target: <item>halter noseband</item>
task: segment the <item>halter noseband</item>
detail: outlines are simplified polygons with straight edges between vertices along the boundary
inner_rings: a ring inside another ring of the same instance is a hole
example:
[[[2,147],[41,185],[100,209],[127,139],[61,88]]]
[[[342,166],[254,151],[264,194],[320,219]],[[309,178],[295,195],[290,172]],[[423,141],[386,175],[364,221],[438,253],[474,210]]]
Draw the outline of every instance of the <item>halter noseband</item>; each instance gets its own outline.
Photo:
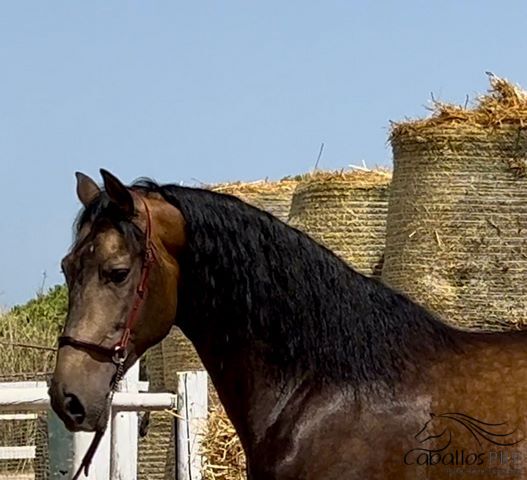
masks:
[[[141,269],[141,276],[135,292],[134,301],[130,312],[125,323],[123,333],[119,341],[111,347],[107,347],[90,341],[80,340],[70,336],[60,336],[58,340],[59,348],[67,345],[76,348],[92,351],[111,358],[112,362],[118,366],[123,365],[128,355],[127,349],[129,342],[132,329],[138,317],[139,312],[145,298],[145,293],[148,287],[147,283],[151,268],[156,261],[155,246],[151,238],[151,217],[149,209],[145,201],[141,199],[145,208],[146,216],[146,221],[145,238],[146,248]]]

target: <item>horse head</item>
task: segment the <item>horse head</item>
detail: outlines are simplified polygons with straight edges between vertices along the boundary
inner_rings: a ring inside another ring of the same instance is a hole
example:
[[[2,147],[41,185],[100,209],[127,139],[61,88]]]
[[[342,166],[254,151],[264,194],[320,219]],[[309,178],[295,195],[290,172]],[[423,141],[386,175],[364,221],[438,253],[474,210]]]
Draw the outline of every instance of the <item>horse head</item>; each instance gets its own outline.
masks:
[[[77,173],[77,194],[84,208],[79,218],[73,246],[61,263],[69,293],[68,313],[63,333],[59,340],[59,349],[50,389],[52,407],[70,430],[103,431],[108,419],[110,393],[122,374],[151,346],[160,341],[169,331],[176,317],[179,268],[175,255],[184,245],[184,222],[179,210],[154,195],[148,195],[129,189],[107,171],[101,170],[105,189],[100,189],[93,180],[82,174]]]

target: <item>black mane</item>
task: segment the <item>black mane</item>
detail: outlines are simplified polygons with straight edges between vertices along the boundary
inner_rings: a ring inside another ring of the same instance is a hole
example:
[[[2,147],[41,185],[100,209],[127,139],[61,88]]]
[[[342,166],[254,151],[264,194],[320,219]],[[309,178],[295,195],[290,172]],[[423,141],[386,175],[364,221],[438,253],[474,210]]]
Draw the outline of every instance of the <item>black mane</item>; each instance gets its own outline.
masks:
[[[405,297],[382,284],[357,273],[331,252],[318,244],[305,234],[286,225],[278,219],[231,196],[200,189],[170,185],[159,186],[143,179],[132,187],[148,193],[157,192],[181,211],[186,221],[187,248],[179,260],[182,273],[177,322],[191,339],[200,331],[208,330],[213,343],[210,348],[219,350],[243,348],[250,344],[281,372],[296,375],[310,375],[319,381],[360,385],[382,382],[389,385],[397,381],[407,364],[418,366],[422,358],[454,346],[454,330]]]

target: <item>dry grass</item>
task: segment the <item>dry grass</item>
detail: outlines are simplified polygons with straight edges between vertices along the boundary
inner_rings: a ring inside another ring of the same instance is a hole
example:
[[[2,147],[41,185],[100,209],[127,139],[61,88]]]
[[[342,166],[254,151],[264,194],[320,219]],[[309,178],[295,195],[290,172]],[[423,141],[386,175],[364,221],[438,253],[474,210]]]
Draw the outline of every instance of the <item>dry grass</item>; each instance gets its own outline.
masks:
[[[15,379],[41,380],[46,378],[53,368],[55,357],[54,349],[65,318],[67,306],[67,295],[64,287],[56,287],[45,295],[41,295],[22,306],[15,307],[6,313],[0,314],[0,380],[5,381]]]
[[[0,314],[0,381],[46,380],[53,369],[55,358],[55,346],[66,315],[67,303],[66,291],[64,287],[56,287],[44,295],[40,295],[27,303]],[[6,474],[12,479],[19,474],[31,472],[36,480],[48,478],[47,432],[46,417],[42,412],[36,420],[26,420],[2,421],[0,427],[0,446],[15,446],[36,445],[39,453],[36,460],[12,460],[4,462],[0,465],[0,476]]]
[[[239,181],[222,184],[210,185],[207,187],[218,192],[231,194],[237,196],[241,196],[249,194],[258,194],[263,192],[272,193],[277,193],[294,190],[298,181],[290,178],[286,178],[278,181],[260,180],[252,182],[243,182]]]

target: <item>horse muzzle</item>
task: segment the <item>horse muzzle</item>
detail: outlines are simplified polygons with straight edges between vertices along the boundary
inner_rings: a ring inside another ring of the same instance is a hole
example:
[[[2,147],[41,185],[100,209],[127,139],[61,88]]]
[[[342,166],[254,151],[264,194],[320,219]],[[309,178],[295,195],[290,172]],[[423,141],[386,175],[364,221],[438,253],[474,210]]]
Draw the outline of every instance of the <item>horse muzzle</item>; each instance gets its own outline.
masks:
[[[51,406],[55,412],[64,423],[67,429],[73,432],[82,431],[92,432],[97,431],[102,431],[106,428],[109,411],[105,396],[101,401],[96,404],[90,404],[78,393],[70,391],[62,382],[52,381],[49,391]]]

